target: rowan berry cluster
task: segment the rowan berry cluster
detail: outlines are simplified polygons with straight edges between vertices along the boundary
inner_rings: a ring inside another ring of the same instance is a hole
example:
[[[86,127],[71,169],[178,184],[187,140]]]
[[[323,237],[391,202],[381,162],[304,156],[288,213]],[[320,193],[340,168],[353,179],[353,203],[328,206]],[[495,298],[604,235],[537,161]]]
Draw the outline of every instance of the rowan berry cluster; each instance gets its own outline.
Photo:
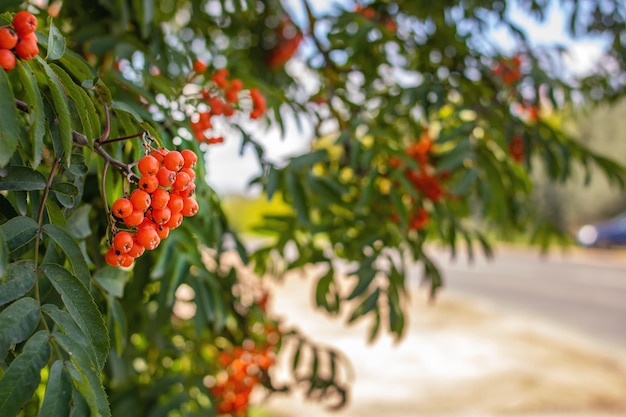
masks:
[[[38,24],[36,17],[28,11],[20,11],[14,17],[11,25],[0,27],[0,66],[7,72],[12,70],[16,64],[16,56],[22,59],[27,60],[35,58],[39,52],[37,35],[35,34]]]
[[[252,347],[239,347],[234,348],[230,351],[222,351],[218,356],[218,361],[222,369],[216,376],[216,382],[211,388],[211,394],[215,397],[217,404],[217,414],[229,414],[237,416],[244,416],[248,407],[251,393],[261,380],[263,373],[267,373],[270,368],[275,362],[275,355],[269,347],[262,349],[256,349]]]
[[[115,225],[111,245],[105,256],[106,262],[112,266],[131,266],[135,258],[141,256],[145,250],[153,250],[168,236],[170,231],[180,226],[184,217],[194,216],[198,210],[198,204],[192,196],[195,190],[195,173],[193,169],[198,159],[196,154],[191,150],[171,151],[162,148],[153,150],[138,161],[137,166],[140,176],[135,189],[128,195],[117,199],[111,206],[111,212]]]
[[[197,141],[202,143],[213,144],[224,142],[223,136],[213,133],[213,118],[217,116],[232,117],[238,112],[249,110],[249,118],[258,120],[266,111],[266,100],[259,90],[255,88],[244,90],[243,82],[238,78],[229,79],[229,71],[223,68],[215,71],[210,78],[209,83],[201,89],[199,98],[209,109],[196,111],[191,120],[191,129]],[[194,70],[201,75],[207,70],[207,65],[197,60],[194,64]],[[243,105],[242,99],[248,103]]]
[[[493,69],[492,71],[494,75],[500,78],[505,85],[510,85],[514,84],[521,79],[521,70],[520,70],[522,59],[518,54],[509,59],[500,59]]]

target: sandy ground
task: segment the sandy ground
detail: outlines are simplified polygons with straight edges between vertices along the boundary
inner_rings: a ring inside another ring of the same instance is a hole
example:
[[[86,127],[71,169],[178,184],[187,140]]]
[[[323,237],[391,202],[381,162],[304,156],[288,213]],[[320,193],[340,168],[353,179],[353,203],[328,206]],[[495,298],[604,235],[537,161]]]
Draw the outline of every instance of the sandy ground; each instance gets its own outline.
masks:
[[[407,334],[399,344],[386,335],[372,344],[366,344],[367,323],[363,322],[347,328],[340,320],[328,318],[313,309],[311,281],[293,275],[276,288],[272,308],[290,324],[298,325],[304,333],[323,344],[333,346],[343,351],[352,363],[354,375],[349,405],[337,412],[328,411],[323,404],[306,401],[299,395],[271,397],[262,407],[284,417],[410,417],[415,416],[444,417],[546,417],[583,416],[587,417],[626,416],[626,353],[536,317],[521,315],[465,295],[444,290],[435,306],[427,304],[424,294],[413,293],[412,310]]]

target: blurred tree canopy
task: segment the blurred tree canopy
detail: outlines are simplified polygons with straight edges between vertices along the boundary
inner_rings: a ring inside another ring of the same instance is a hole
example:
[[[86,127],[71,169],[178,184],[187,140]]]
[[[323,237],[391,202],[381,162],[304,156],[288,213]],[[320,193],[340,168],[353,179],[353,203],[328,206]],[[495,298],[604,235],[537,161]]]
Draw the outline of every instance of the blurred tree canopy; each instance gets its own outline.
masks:
[[[610,182],[623,186],[625,167],[592,150],[562,123],[576,108],[620,100],[626,84],[626,5],[619,0],[489,1],[438,2],[417,0],[344,1],[318,12],[313,0],[167,0],[31,1],[5,0],[0,13],[0,199],[0,416],[167,416],[246,415],[252,391],[261,386],[269,393],[303,389],[307,397],[341,407],[349,397],[344,356],[331,348],[317,345],[297,329],[286,328],[272,316],[265,279],[276,279],[288,271],[315,265],[314,301],[319,309],[348,321],[370,320],[370,340],[385,332],[399,339],[404,333],[408,302],[406,267],[418,262],[434,296],[443,280],[424,246],[437,241],[454,255],[457,250],[492,252],[485,231],[529,231],[544,246],[559,230],[537,217],[531,199],[533,171],[540,167],[551,181],[563,182],[579,171],[587,181],[592,169],[600,170]],[[206,184],[206,153],[224,141],[238,141],[257,155],[262,174],[251,182],[271,198],[283,199],[289,210],[264,218],[257,228],[271,237],[259,245],[246,245],[229,226],[217,193]],[[512,6],[541,22],[555,6],[564,14],[570,38],[601,38],[604,49],[594,71],[582,75],[568,68],[568,49],[562,45],[535,46],[510,11]],[[264,131],[277,125],[284,133],[288,117],[308,125],[315,132],[310,151],[276,164],[265,157]],[[290,377],[275,380],[273,370],[277,355],[289,355]],[[186,158],[176,166],[175,150],[190,150],[199,157],[196,165]],[[150,198],[130,198],[139,189]]]

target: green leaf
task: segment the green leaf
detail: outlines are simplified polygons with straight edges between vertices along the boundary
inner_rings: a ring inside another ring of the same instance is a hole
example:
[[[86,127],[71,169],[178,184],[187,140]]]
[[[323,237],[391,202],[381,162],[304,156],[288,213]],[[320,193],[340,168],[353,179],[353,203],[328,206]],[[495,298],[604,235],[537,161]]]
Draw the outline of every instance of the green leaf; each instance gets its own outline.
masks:
[[[50,66],[62,83],[69,97],[74,103],[78,111],[78,115],[82,129],[78,125],[75,129],[84,132],[88,139],[92,139],[96,136],[99,136],[99,132],[93,131],[94,119],[98,121],[98,116],[91,99],[83,87],[77,85],[67,72],[59,66],[52,63]]]
[[[38,417],[57,417],[68,416],[70,412],[70,403],[72,399],[72,389],[71,381],[64,369],[64,363],[60,360],[56,360],[50,368],[44,397],[40,409]]]
[[[354,310],[352,314],[348,320],[348,323],[352,323],[359,318],[368,313],[376,308],[379,296],[380,296],[380,288],[377,288],[362,301]]]
[[[297,171],[306,168],[310,168],[315,164],[327,160],[328,156],[327,150],[323,149],[318,150],[314,151],[301,155],[291,158],[287,167],[291,170]]]
[[[16,106],[13,91],[6,71],[0,71],[0,113],[3,117],[0,117],[0,168],[7,165],[18,146],[20,134],[19,126],[17,122],[18,119]]]
[[[106,327],[103,318],[96,305],[91,295],[81,281],[65,269],[58,265],[52,264],[44,264],[40,268],[48,278],[54,287],[59,293],[64,304],[69,312],[80,328],[87,336],[91,344],[96,348],[97,361],[96,365],[102,368],[108,354],[109,344],[109,339]]]
[[[12,251],[23,246],[31,241],[37,235],[38,229],[38,225],[32,218],[25,216],[19,216],[11,219],[0,226],[6,239],[8,250]]]
[[[4,233],[2,228],[0,228],[0,277],[4,277],[6,269],[8,265],[9,259],[9,253],[8,244]]]
[[[69,164],[73,144],[71,123],[70,114],[67,98],[62,83],[52,69],[41,57],[37,57],[37,62],[43,67],[48,83],[54,107],[54,111],[58,124],[58,133],[61,144],[64,158],[63,160],[65,164]],[[56,134],[55,130],[51,128],[51,134]],[[62,155],[55,155],[59,159]],[[54,123],[54,121],[49,120],[49,123]]]
[[[267,182],[265,191],[267,196],[268,201],[271,200],[274,194],[277,190],[279,186],[280,182],[280,171],[278,170],[272,165],[269,170],[267,177]]]
[[[33,163],[33,168],[37,168],[41,162],[43,156],[45,128],[45,117],[43,99],[33,71],[29,65],[19,62],[17,66],[17,70],[20,81],[24,90],[25,96],[29,109],[30,122],[29,135],[33,151],[32,161]]]
[[[86,163],[85,158],[82,154],[78,153],[73,153],[70,158],[70,162],[69,166],[66,166],[69,172],[76,176],[82,176],[86,175],[88,171],[88,167]]]
[[[92,234],[90,219],[91,205],[87,204],[83,204],[71,213],[67,220],[69,234],[73,237],[77,239],[84,239]]]
[[[375,279],[377,273],[375,269],[370,269],[359,271],[358,277],[358,281],[350,294],[347,298],[349,300],[356,298],[363,294],[365,291]]]
[[[36,277],[36,266],[34,261],[29,259],[30,260],[22,260],[14,262],[8,265],[6,277],[0,280],[0,306],[12,301],[26,294],[34,285]]]
[[[57,27],[52,23],[52,18],[49,21],[49,32],[48,39],[47,54],[45,59],[48,61],[52,61],[60,59],[63,55],[66,48],[66,44],[65,39]]]
[[[53,199],[47,199],[45,205],[48,216],[50,223],[54,224],[62,228],[67,228],[67,221],[65,213]]]
[[[91,361],[89,355],[84,351],[83,347],[72,338],[62,333],[54,332],[53,337],[60,347],[70,355],[70,361],[64,362],[75,389],[81,394],[88,405],[91,412],[91,417],[111,417],[108,401],[102,383],[100,373],[96,367]]]
[[[113,346],[117,354],[121,356],[126,345],[127,335],[127,323],[123,308],[120,302],[111,296],[107,298],[109,303],[108,318],[109,331],[112,336],[113,342]]]
[[[124,288],[130,277],[129,272],[118,268],[109,267],[107,266],[97,271],[92,278],[108,293],[118,298],[122,298],[124,294]]]
[[[35,299],[28,297],[17,300],[0,313],[0,357],[4,357],[10,346],[21,342],[28,338],[36,328],[40,319],[39,308],[39,304]]]
[[[55,182],[51,185],[51,190],[72,197],[77,196],[79,192],[77,187],[73,184],[68,182],[63,182],[59,181]]]
[[[65,230],[53,224],[47,224],[42,227],[42,231],[52,239],[61,249],[67,256],[67,258],[76,276],[80,281],[84,288],[89,288],[90,274],[85,258],[78,245]]]
[[[286,181],[289,194],[299,222],[306,226],[310,224],[309,218],[307,201],[304,189],[297,174],[286,170]]]
[[[46,177],[40,172],[25,166],[9,166],[6,175],[0,178],[0,190],[7,190],[11,191],[20,190],[28,191],[35,190],[42,190],[46,187],[47,181]]]
[[[109,108],[113,109],[120,110],[130,114],[135,118],[137,122],[141,123],[144,121],[142,117],[131,106],[126,103],[119,101],[112,101]]]
[[[42,330],[29,339],[25,345],[22,353],[13,360],[0,381],[0,408],[3,417],[17,416],[21,409],[32,397],[35,391],[39,385],[41,369],[46,365],[50,357],[50,345],[48,342],[48,333]]]

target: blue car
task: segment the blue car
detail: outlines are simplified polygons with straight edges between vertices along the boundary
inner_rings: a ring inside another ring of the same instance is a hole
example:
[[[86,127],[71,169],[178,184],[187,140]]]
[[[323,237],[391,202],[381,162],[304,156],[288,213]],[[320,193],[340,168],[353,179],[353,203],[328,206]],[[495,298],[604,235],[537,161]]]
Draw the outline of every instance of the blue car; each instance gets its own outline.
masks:
[[[626,246],[626,212],[608,221],[585,225],[577,231],[576,239],[579,244],[586,247],[599,247],[622,246]]]

